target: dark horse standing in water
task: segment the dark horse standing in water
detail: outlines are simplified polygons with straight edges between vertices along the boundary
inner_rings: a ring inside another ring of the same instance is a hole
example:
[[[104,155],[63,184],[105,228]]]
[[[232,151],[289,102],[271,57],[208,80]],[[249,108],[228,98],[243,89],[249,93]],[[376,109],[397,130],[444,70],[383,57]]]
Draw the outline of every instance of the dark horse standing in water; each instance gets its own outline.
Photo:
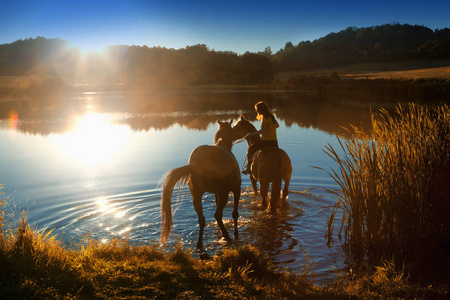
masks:
[[[292,170],[291,160],[285,151],[277,147],[268,147],[256,152],[249,162],[251,172],[249,176],[255,193],[258,194],[257,181],[260,181],[260,193],[262,197],[262,207],[272,214],[276,214],[279,204],[282,181],[284,179],[284,184],[283,195],[281,199],[281,204],[283,207],[288,205],[286,199],[288,195],[288,191]],[[234,140],[241,139],[251,132],[256,132],[257,130],[253,124],[251,124],[242,114],[240,118],[233,127]],[[249,147],[260,139],[259,135],[256,136],[248,137],[246,139]],[[272,187],[269,206],[267,206],[267,196],[270,182]]]
[[[203,214],[202,203],[202,197],[205,192],[213,193],[215,195],[216,211],[214,215],[218,225],[224,237],[227,241],[232,241],[226,230],[222,220],[223,210],[228,200],[229,191],[234,194],[234,208],[232,213],[234,221],[234,238],[238,239],[238,234],[237,221],[239,216],[238,211],[238,207],[241,190],[241,178],[239,165],[231,150],[233,144],[231,123],[219,121],[219,131],[215,134],[214,141],[215,145],[203,145],[196,148],[192,151],[187,165],[173,169],[166,173],[162,194],[162,225],[161,242],[163,243],[167,241],[172,225],[172,216],[171,203],[173,190],[178,181],[182,180],[181,184],[188,184],[193,200],[193,204],[197,214],[200,228],[197,246],[200,250],[203,246],[202,241],[205,224],[205,218]]]

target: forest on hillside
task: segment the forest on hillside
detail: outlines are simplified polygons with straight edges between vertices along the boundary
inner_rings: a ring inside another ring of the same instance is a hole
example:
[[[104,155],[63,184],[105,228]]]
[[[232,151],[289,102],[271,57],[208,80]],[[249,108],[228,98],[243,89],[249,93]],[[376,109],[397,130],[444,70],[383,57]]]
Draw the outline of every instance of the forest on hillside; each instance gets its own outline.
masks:
[[[84,55],[67,41],[57,38],[39,37],[16,41],[12,43],[0,45],[0,76],[51,76],[89,83],[121,83],[136,87],[174,86],[224,84],[240,85],[265,84],[272,82],[276,72],[338,66],[367,62],[380,62],[405,60],[421,58],[426,59],[443,59],[450,58],[450,29],[446,28],[433,30],[424,26],[393,23],[363,28],[351,27],[336,33],[332,33],[313,41],[302,41],[297,44],[288,41],[284,48],[274,53],[268,46],[263,52],[238,54],[230,51],[216,51],[203,44],[194,45],[179,49],[171,49],[160,47],[118,45],[108,47],[104,53],[91,53]]]
[[[275,69],[279,71],[305,69],[338,66],[368,62],[380,62],[397,61],[413,59],[439,59],[450,58],[450,28],[432,30],[424,26],[406,24],[402,25],[397,23],[363,28],[350,27],[337,33],[331,33],[312,42],[304,41],[296,45],[288,41],[285,47],[272,56],[272,60]]]

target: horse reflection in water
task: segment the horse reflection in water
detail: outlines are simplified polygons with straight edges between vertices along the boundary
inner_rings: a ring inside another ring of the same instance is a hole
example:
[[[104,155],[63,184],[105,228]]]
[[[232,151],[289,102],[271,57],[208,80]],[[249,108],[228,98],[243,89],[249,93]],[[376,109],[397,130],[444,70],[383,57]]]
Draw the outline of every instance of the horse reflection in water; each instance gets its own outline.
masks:
[[[240,241],[241,244],[251,244],[265,253],[269,253],[278,263],[291,263],[294,261],[302,261],[302,254],[305,254],[300,240],[295,236],[296,226],[305,214],[305,210],[301,209],[296,205],[291,206],[289,210],[282,210],[275,216],[270,215],[257,209],[258,205],[252,200],[244,197],[244,199],[241,203],[241,208],[244,212],[246,222],[241,232],[242,237]]]
[[[214,138],[215,145],[203,145],[196,148],[191,153],[188,164],[184,166],[170,170],[166,174],[162,194],[162,224],[161,243],[166,243],[172,227],[172,215],[171,204],[173,189],[179,180],[181,185],[188,184],[193,200],[193,205],[198,216],[198,220],[200,229],[197,245],[199,249],[203,249],[203,232],[205,225],[205,218],[203,214],[202,201],[202,195],[207,192],[215,194],[216,210],[214,215],[223,236],[227,241],[232,241],[226,230],[222,220],[224,209],[228,200],[229,192],[232,192],[234,197],[234,206],[232,215],[234,222],[234,238],[238,239],[238,230],[237,221],[239,216],[238,211],[238,207],[241,190],[241,179],[239,165],[231,150],[233,143],[231,122],[219,122],[219,129]]]
[[[286,199],[288,195],[288,191],[292,172],[291,160],[285,151],[276,147],[270,147],[257,151],[249,161],[251,173],[249,174],[254,192],[258,194],[257,182],[260,181],[260,192],[262,199],[262,207],[272,214],[276,214],[279,206],[285,207],[288,205]],[[236,123],[233,127],[233,139],[237,140],[242,138],[251,132],[257,132],[256,127],[241,115],[240,119]],[[246,138],[249,147],[254,143],[259,141],[260,137],[258,135]],[[267,196],[270,183],[272,183],[272,187],[269,206],[267,204]],[[283,193],[280,204],[280,194],[283,179],[284,185]]]

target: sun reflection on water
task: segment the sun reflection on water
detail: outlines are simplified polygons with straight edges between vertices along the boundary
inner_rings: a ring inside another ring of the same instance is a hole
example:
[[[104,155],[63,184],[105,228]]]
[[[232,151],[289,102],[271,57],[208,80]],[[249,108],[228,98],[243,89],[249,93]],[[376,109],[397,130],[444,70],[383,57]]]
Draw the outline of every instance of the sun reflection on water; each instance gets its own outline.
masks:
[[[67,157],[88,167],[92,167],[109,161],[124,149],[128,143],[131,136],[131,129],[126,126],[111,123],[111,118],[104,114],[94,113],[88,113],[78,119],[73,130],[67,132],[61,135],[56,135],[51,138],[56,148]]]
[[[106,198],[102,197],[98,197],[100,198],[97,198],[96,203],[99,208],[99,211],[102,212],[106,212],[107,208],[108,208],[107,206],[107,202]]]
[[[95,202],[96,203],[98,207],[98,211],[103,213],[110,214],[114,215],[115,218],[122,218],[124,215],[125,217],[126,212],[115,207],[114,207],[108,203],[108,200],[104,197],[98,197]]]
[[[116,218],[122,218],[125,214],[125,212],[123,211],[118,211],[115,215]]]

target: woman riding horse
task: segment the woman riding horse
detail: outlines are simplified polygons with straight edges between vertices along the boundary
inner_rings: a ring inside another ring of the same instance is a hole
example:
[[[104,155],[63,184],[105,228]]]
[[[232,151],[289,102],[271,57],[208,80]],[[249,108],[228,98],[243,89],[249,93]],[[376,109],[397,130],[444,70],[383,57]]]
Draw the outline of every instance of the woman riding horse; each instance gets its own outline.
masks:
[[[292,167],[290,159],[286,152],[277,147],[265,147],[248,158],[248,163],[250,174],[250,178],[255,194],[258,193],[257,182],[260,181],[260,192],[262,199],[262,208],[275,215],[279,206],[280,194],[283,179],[284,185],[283,194],[281,200],[281,206],[287,206],[286,199],[289,193],[288,189],[292,172]],[[237,121],[233,127],[234,137],[234,141],[245,137],[250,150],[252,145],[260,143],[259,134],[251,134],[257,132],[257,128],[241,115],[240,120]],[[269,207],[267,204],[267,196],[270,183],[272,183],[272,187]]]
[[[219,129],[214,138],[215,145],[203,145],[194,149],[191,154],[187,165],[168,171],[165,176],[165,180],[163,185],[161,209],[162,219],[162,223],[161,244],[167,241],[172,225],[172,216],[171,203],[173,190],[177,182],[181,180],[181,184],[188,184],[193,200],[193,204],[197,214],[200,228],[197,246],[200,250],[203,246],[202,241],[205,224],[205,218],[203,214],[202,203],[202,197],[205,192],[213,193],[215,195],[216,211],[214,215],[218,225],[224,237],[227,241],[231,241],[222,220],[223,210],[228,200],[228,195],[231,190],[234,196],[234,208],[232,213],[234,221],[234,238],[238,239],[238,234],[237,221],[239,216],[238,211],[238,207],[241,190],[241,177],[237,160],[231,151],[233,141],[231,123],[219,121]]]
[[[247,133],[248,138],[261,135],[261,139],[256,139],[256,142],[250,145],[247,151],[247,155],[246,159],[248,163],[244,170],[241,172],[244,174],[250,174],[250,161],[255,153],[259,150],[269,147],[277,147],[278,149],[278,144],[276,130],[279,126],[279,125],[275,117],[270,111],[268,106],[266,102],[260,101],[255,105],[255,109],[257,113],[257,120],[261,120],[261,128],[259,131]]]

